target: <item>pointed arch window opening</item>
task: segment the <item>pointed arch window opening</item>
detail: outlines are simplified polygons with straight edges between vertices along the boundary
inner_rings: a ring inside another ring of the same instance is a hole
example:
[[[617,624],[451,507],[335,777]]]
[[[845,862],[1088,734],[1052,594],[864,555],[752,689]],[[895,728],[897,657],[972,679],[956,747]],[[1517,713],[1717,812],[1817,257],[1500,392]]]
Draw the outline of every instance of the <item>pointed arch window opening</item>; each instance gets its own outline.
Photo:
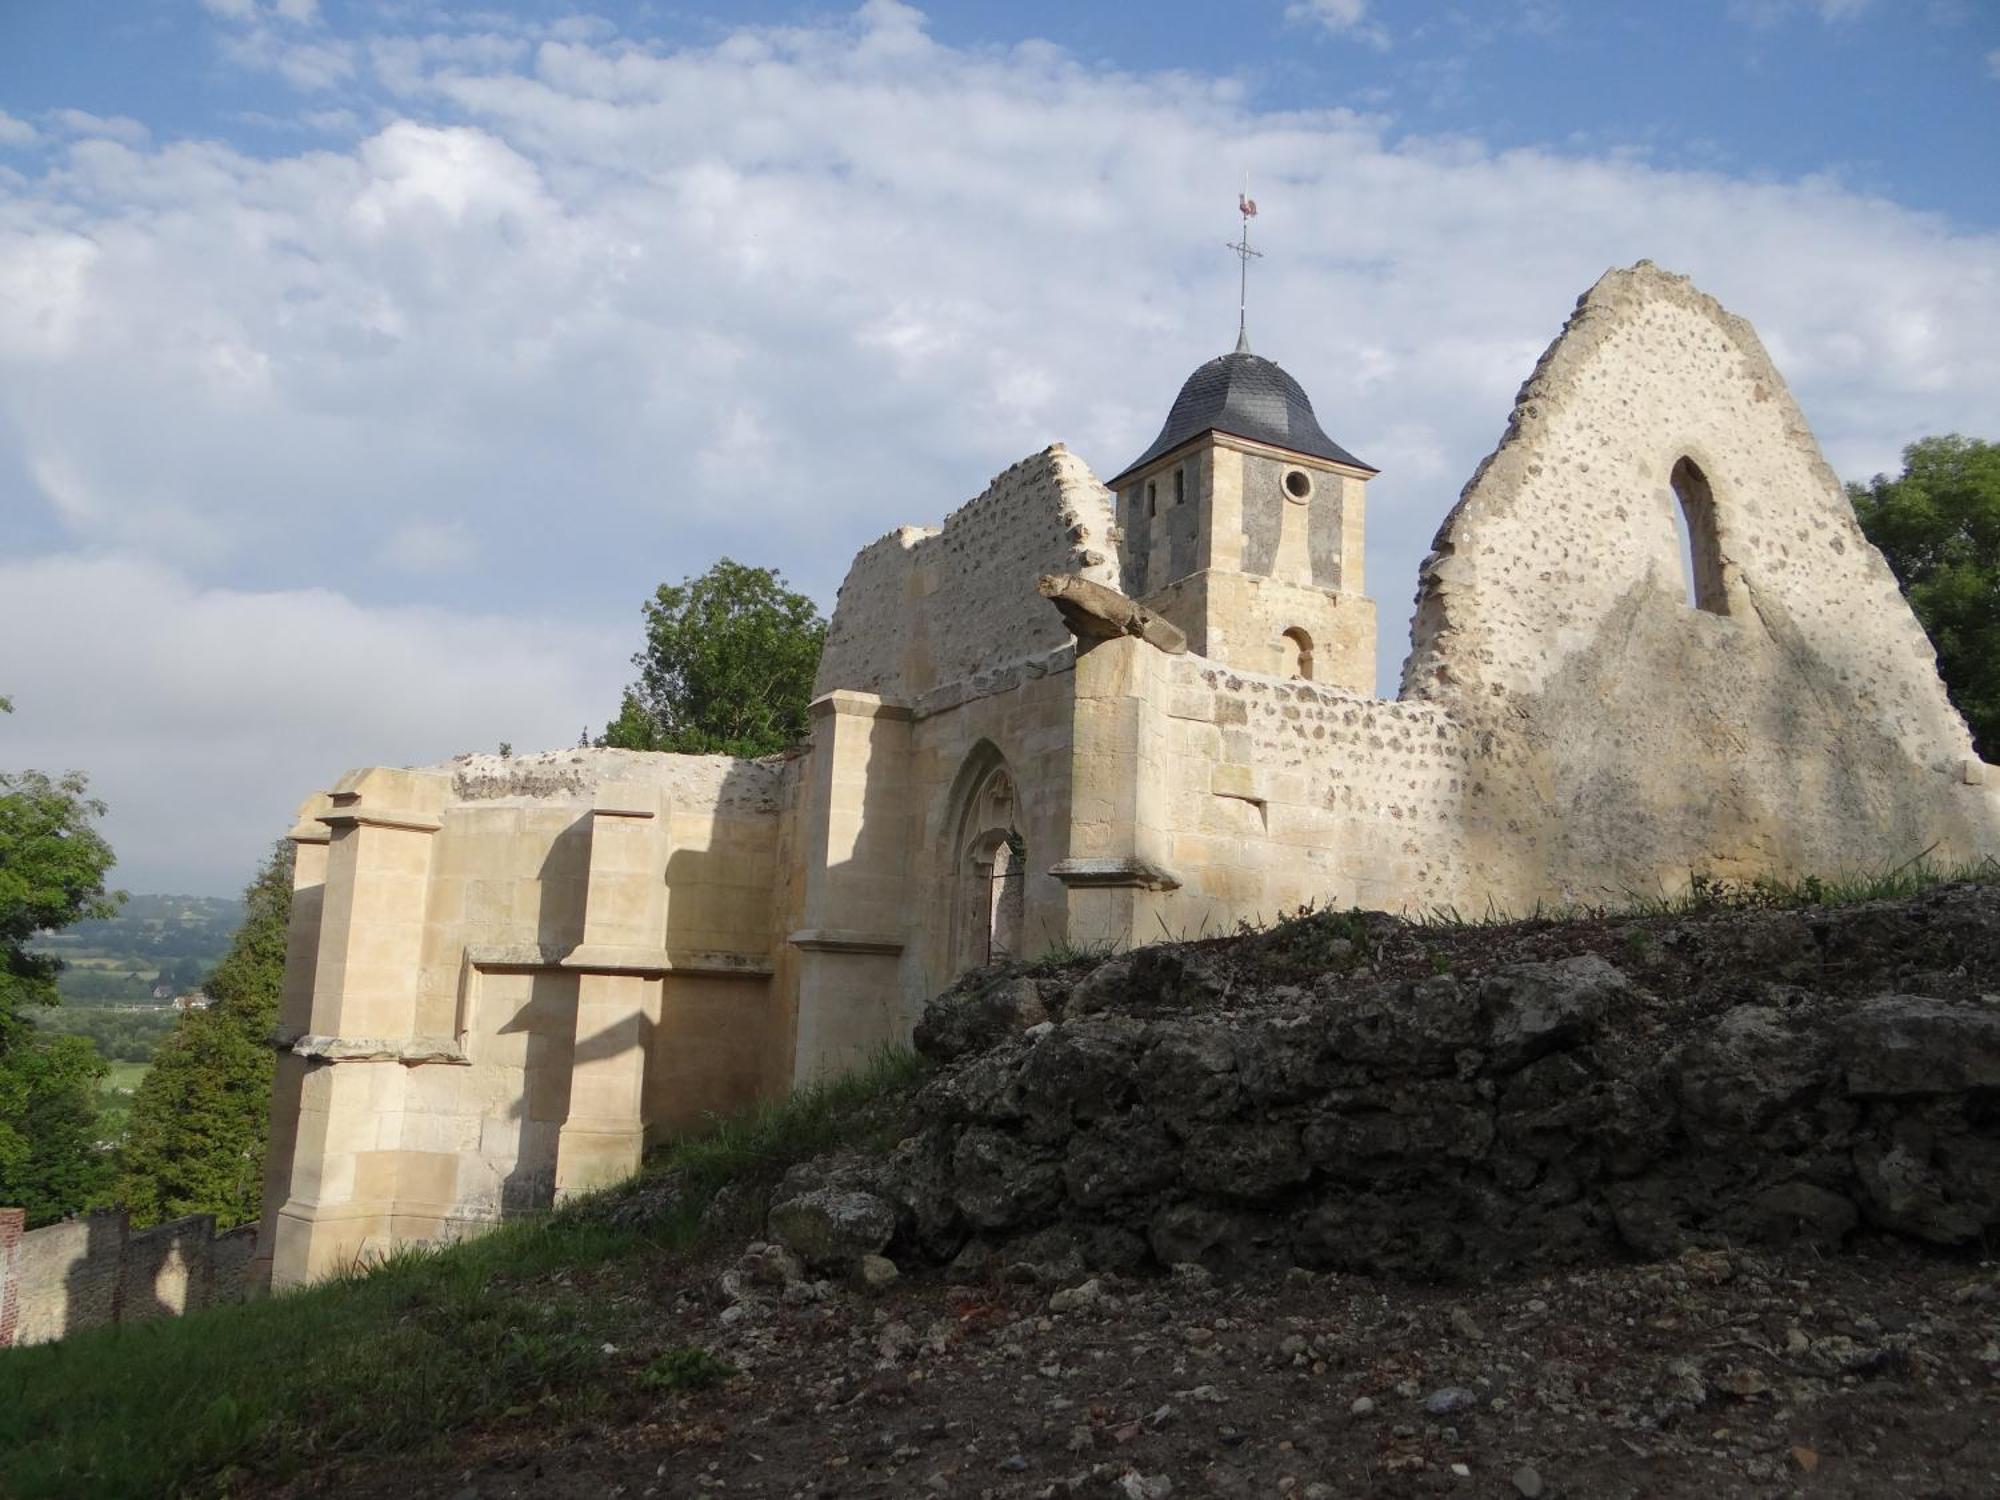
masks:
[[[1020,957],[1022,930],[1025,912],[1026,843],[1017,829],[1009,829],[994,850],[989,886],[986,963]]]
[[[975,769],[957,822],[952,927],[954,934],[953,973],[1019,956],[1024,951],[1028,847],[1018,825],[1018,790],[1004,761],[990,751],[985,756],[975,752],[972,763]]]
[[[1670,507],[1676,532],[1685,600],[1690,607],[1712,614],[1728,615],[1729,609],[1713,490],[1704,472],[1692,458],[1683,455],[1675,464],[1669,477],[1675,503]]]

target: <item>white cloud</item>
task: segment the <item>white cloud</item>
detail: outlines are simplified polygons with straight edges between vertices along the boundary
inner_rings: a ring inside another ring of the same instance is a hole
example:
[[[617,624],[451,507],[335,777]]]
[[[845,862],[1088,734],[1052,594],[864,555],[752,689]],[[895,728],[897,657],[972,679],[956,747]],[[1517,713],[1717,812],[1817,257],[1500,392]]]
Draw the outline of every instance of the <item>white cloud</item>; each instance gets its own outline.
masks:
[[[357,48],[352,42],[326,34],[316,0],[271,0],[261,7],[256,0],[200,0],[204,8],[227,28],[220,41],[222,54],[240,67],[278,76],[296,90],[318,93],[342,85],[355,76]]]
[[[293,87],[308,92],[328,90],[355,76],[354,49],[346,43],[293,40],[263,28],[226,41],[225,52],[233,61],[250,68],[277,74]]]
[[[0,147],[19,147],[32,145],[40,140],[39,133],[27,122],[0,110]]]
[[[1385,49],[1389,44],[1388,34],[1384,28],[1368,21],[1368,0],[1294,0],[1285,8],[1288,20],[1317,24],[1332,33],[1352,36],[1380,49]]]
[[[361,119],[354,111],[343,108],[307,111],[299,120],[306,128],[326,133],[343,134],[351,133],[360,128]]]
[[[1727,13],[1734,19],[1760,29],[1769,29],[1802,12],[1814,15],[1828,25],[1852,22],[1871,8],[1873,0],[1728,0]]]
[[[385,565],[407,574],[430,575],[455,571],[469,565],[478,550],[478,542],[464,522],[416,519],[400,524],[390,534],[377,555]]]
[[[125,116],[102,117],[80,109],[62,108],[52,112],[50,119],[65,132],[76,137],[109,139],[131,147],[143,147],[149,143],[152,133],[142,122]]]
[[[625,674],[624,641],[524,615],[487,616],[409,607],[369,607],[328,589],[257,592],[199,588],[172,570],[133,557],[64,555],[0,564],[0,639],[37,644],[6,662],[6,689],[17,710],[6,722],[6,764],[84,770],[110,809],[104,830],[121,857],[116,879],[129,888],[230,890],[247,880],[263,850],[290,825],[298,802],[354,765],[432,763],[467,750],[491,751],[500,740],[551,747],[572,743],[587,722],[600,728]]]
[[[1225,252],[1241,163],[1256,171],[1262,248],[1251,286],[1250,338],[1302,379],[1333,436],[1385,470],[1372,489],[1370,564],[1391,682],[1418,559],[1459,486],[1500,434],[1514,392],[1580,292],[1605,268],[1647,256],[1693,275],[1763,331],[1841,473],[1867,476],[1923,431],[1984,431],[2000,375],[2000,240],[1821,182],[1752,182],[1607,157],[1392,138],[1383,120],[1343,110],[1259,114],[1227,80],[1099,71],[1046,46],[963,52],[934,40],[907,7],[881,3],[838,23],[739,31],[702,50],[646,50],[605,34],[529,41],[488,31],[395,42],[303,31],[353,60],[343,105],[379,129],[257,157],[209,141],[75,140],[35,179],[0,179],[0,525],[85,554],[13,561],[0,580],[0,617],[34,585],[37,639],[77,635],[10,721],[7,764],[33,721],[49,763],[111,769],[128,864],[155,870],[192,853],[186,786],[229,819],[235,793],[199,767],[255,746],[259,826],[349,763],[431,757],[475,745],[565,743],[613,710],[646,592],[727,554],[776,566],[828,603],[853,549],[897,523],[934,521],[1018,457],[1060,438],[1109,475],[1150,440],[1185,373],[1234,339],[1235,265]],[[324,695],[271,694],[272,662],[213,647],[196,626],[222,618],[310,659]],[[121,666],[92,619],[174,645]],[[379,684],[345,659],[380,662],[400,630],[419,643]],[[175,693],[203,703],[202,739],[176,719]],[[131,705],[108,736],[99,715],[123,693]]]

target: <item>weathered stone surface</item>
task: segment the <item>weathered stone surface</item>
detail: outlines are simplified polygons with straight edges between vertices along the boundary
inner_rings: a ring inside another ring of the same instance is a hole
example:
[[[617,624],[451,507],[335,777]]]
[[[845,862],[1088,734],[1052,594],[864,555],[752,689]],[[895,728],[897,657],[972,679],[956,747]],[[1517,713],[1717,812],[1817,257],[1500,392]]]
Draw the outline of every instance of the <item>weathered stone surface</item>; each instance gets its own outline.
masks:
[[[1044,575],[1037,584],[1038,592],[1055,606],[1067,627],[1082,641],[1096,641],[1130,634],[1170,654],[1185,654],[1189,647],[1184,631],[1109,586],[1078,575]]]
[[[766,1221],[771,1237],[809,1266],[834,1271],[847,1271],[865,1255],[882,1253],[906,1222],[899,1205],[909,1167],[848,1157],[832,1157],[804,1163],[788,1171],[773,1194]]]
[[[1037,1151],[1018,1137],[997,1130],[975,1127],[960,1134],[952,1153],[955,1203],[971,1226],[986,1230],[1011,1228],[1030,1216],[1054,1207],[1063,1185],[1060,1167],[1048,1153]]]
[[[883,1250],[895,1235],[898,1217],[891,1203],[867,1191],[824,1188],[780,1200],[772,1205],[768,1219],[769,1231],[787,1248],[813,1267],[840,1268]]]
[[[1675,1074],[1679,1098],[1692,1129],[1717,1144],[1763,1129],[1781,1112],[1830,1079],[1830,1040],[1818,1030],[1816,1015],[1790,1017],[1764,1006],[1747,1006],[1731,1011],[1683,1048]]]
[[[1586,954],[1549,963],[1515,965],[1493,976],[1479,988],[1480,1007],[1491,1029],[1489,1042],[1494,1067],[1504,1071],[1530,1062],[1557,1048],[1584,1040],[1611,1004],[1629,997],[1629,987],[1623,976],[1599,955]]]
[[[1041,995],[1049,1021],[949,1063],[920,1096],[921,1131],[889,1165],[925,1254],[948,1258],[975,1232],[1005,1244],[1060,1233],[1076,1255],[1228,1269],[1273,1262],[1423,1279],[1460,1279],[1581,1262],[1619,1249],[1657,1257],[1715,1244],[1808,1242],[1835,1249],[1864,1227],[1960,1246],[2000,1231],[2000,1008],[1980,998],[1988,981],[1962,968],[1948,997],[1882,991],[1879,980],[1936,962],[1936,912],[1957,911],[1955,944],[1974,955],[2000,925],[2000,890],[1979,897],[1984,924],[1963,921],[1962,900],[1948,892],[1850,916],[1875,946],[1801,986],[1801,944],[1840,943],[1841,918],[1775,921],[1772,914],[1654,922],[1586,951],[1414,976],[1350,976],[1351,955],[1316,977],[1297,974],[1299,955],[1329,953],[1328,934],[1309,927],[1186,952],[1144,951],[1109,961]],[[1408,935],[1378,925],[1361,936],[1379,965],[1404,944],[1431,955]]]
[[[1906,995],[1891,995],[1864,1002],[1841,1022],[1836,1035],[1850,1093],[1865,1097],[1901,1097],[1952,1094],[1974,1089],[2000,1089],[2000,1004],[1970,1006]]]
[[[945,993],[937,1003],[927,1006],[914,1031],[913,1044],[920,1055],[937,1062],[948,1062],[975,1052],[983,1052],[1007,1036],[1020,1032],[1048,1018],[1034,979],[1012,974],[983,971]]]
[[[1064,1177],[1069,1201],[1090,1210],[1121,1200],[1137,1199],[1172,1182],[1176,1175],[1174,1144],[1163,1125],[1145,1116],[1124,1116],[1078,1132],[1069,1139],[1064,1162]]]

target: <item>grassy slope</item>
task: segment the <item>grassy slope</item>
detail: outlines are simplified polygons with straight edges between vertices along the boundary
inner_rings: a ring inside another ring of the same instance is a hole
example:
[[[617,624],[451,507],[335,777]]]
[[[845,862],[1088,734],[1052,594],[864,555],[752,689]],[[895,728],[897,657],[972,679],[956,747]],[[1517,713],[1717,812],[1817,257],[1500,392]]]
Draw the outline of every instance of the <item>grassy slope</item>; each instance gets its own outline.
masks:
[[[837,1144],[900,1134],[901,1103],[918,1074],[914,1058],[888,1054],[865,1075],[811,1090],[668,1148],[638,1183],[446,1250],[406,1253],[373,1270],[285,1296],[129,1328],[96,1330],[47,1346],[0,1353],[0,1493],[13,1498],[227,1493],[239,1476],[283,1474],[336,1456],[418,1451],[447,1442],[468,1423],[518,1416],[554,1421],[600,1409],[642,1388],[654,1363],[686,1358],[686,1351],[646,1349],[641,1297],[649,1262],[696,1244],[701,1212],[722,1185],[769,1181],[790,1164]]]
[[[283,1474],[341,1456],[421,1451],[445,1445],[471,1425],[518,1418],[544,1425],[634,1400],[700,1355],[687,1349],[652,1349],[644,1343],[648,1266],[695,1245],[701,1211],[724,1185],[771,1181],[785,1166],[840,1143],[893,1141],[918,1068],[910,1054],[889,1055],[867,1074],[810,1091],[671,1146],[637,1183],[452,1249],[405,1254],[377,1269],[285,1297],[127,1329],[100,1330],[42,1348],[0,1353],[0,1494],[15,1498],[228,1493],[236,1476]],[[1772,909],[1906,896],[1947,879],[2000,880],[2000,863],[1939,871],[1919,862],[1853,880],[1731,886],[1702,883],[1683,895],[1624,906],[1625,915],[1674,915],[1731,908]],[[1341,925],[1336,913],[1278,923],[1274,937],[1305,940]],[[1420,929],[1485,925],[1446,911],[1417,919]],[[1607,915],[1601,908],[1529,916],[1532,925]],[[1103,956],[1071,951],[1043,961],[1045,966]]]

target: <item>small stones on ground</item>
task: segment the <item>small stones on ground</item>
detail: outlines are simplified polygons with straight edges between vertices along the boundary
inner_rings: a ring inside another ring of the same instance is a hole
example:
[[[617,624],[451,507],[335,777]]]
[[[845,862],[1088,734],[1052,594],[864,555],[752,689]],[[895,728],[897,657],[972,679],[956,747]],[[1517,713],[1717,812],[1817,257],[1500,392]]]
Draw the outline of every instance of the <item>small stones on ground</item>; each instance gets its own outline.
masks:
[[[877,1254],[868,1254],[860,1257],[857,1263],[857,1280],[864,1289],[871,1292],[881,1292],[899,1280],[900,1272],[894,1261]]]
[[[1426,1412],[1433,1417],[1444,1417],[1470,1410],[1478,1405],[1478,1396],[1470,1390],[1462,1387],[1444,1387],[1434,1391],[1424,1399],[1423,1405]]]
[[[1164,1473],[1146,1476],[1135,1470],[1127,1470],[1118,1481],[1119,1491],[1129,1500],[1166,1500],[1173,1492],[1172,1480]]]
[[[1544,1482],[1538,1471],[1532,1466],[1524,1465],[1515,1470],[1512,1476],[1514,1490],[1525,1500],[1538,1500],[1544,1493]]]
[[[1350,1405],[1350,1413],[1355,1416],[1369,1416],[1375,1411],[1376,1404],[1372,1398],[1364,1395],[1355,1398]]]
[[[1065,1314],[1088,1308],[1101,1300],[1103,1295],[1101,1282],[1094,1278],[1074,1287],[1061,1289],[1052,1294],[1048,1303],[1049,1312],[1056,1314]]]
[[[1771,1390],[1770,1382],[1760,1371],[1753,1367],[1746,1365],[1730,1369],[1717,1376],[1712,1382],[1714,1388],[1732,1396],[1746,1400]]]

